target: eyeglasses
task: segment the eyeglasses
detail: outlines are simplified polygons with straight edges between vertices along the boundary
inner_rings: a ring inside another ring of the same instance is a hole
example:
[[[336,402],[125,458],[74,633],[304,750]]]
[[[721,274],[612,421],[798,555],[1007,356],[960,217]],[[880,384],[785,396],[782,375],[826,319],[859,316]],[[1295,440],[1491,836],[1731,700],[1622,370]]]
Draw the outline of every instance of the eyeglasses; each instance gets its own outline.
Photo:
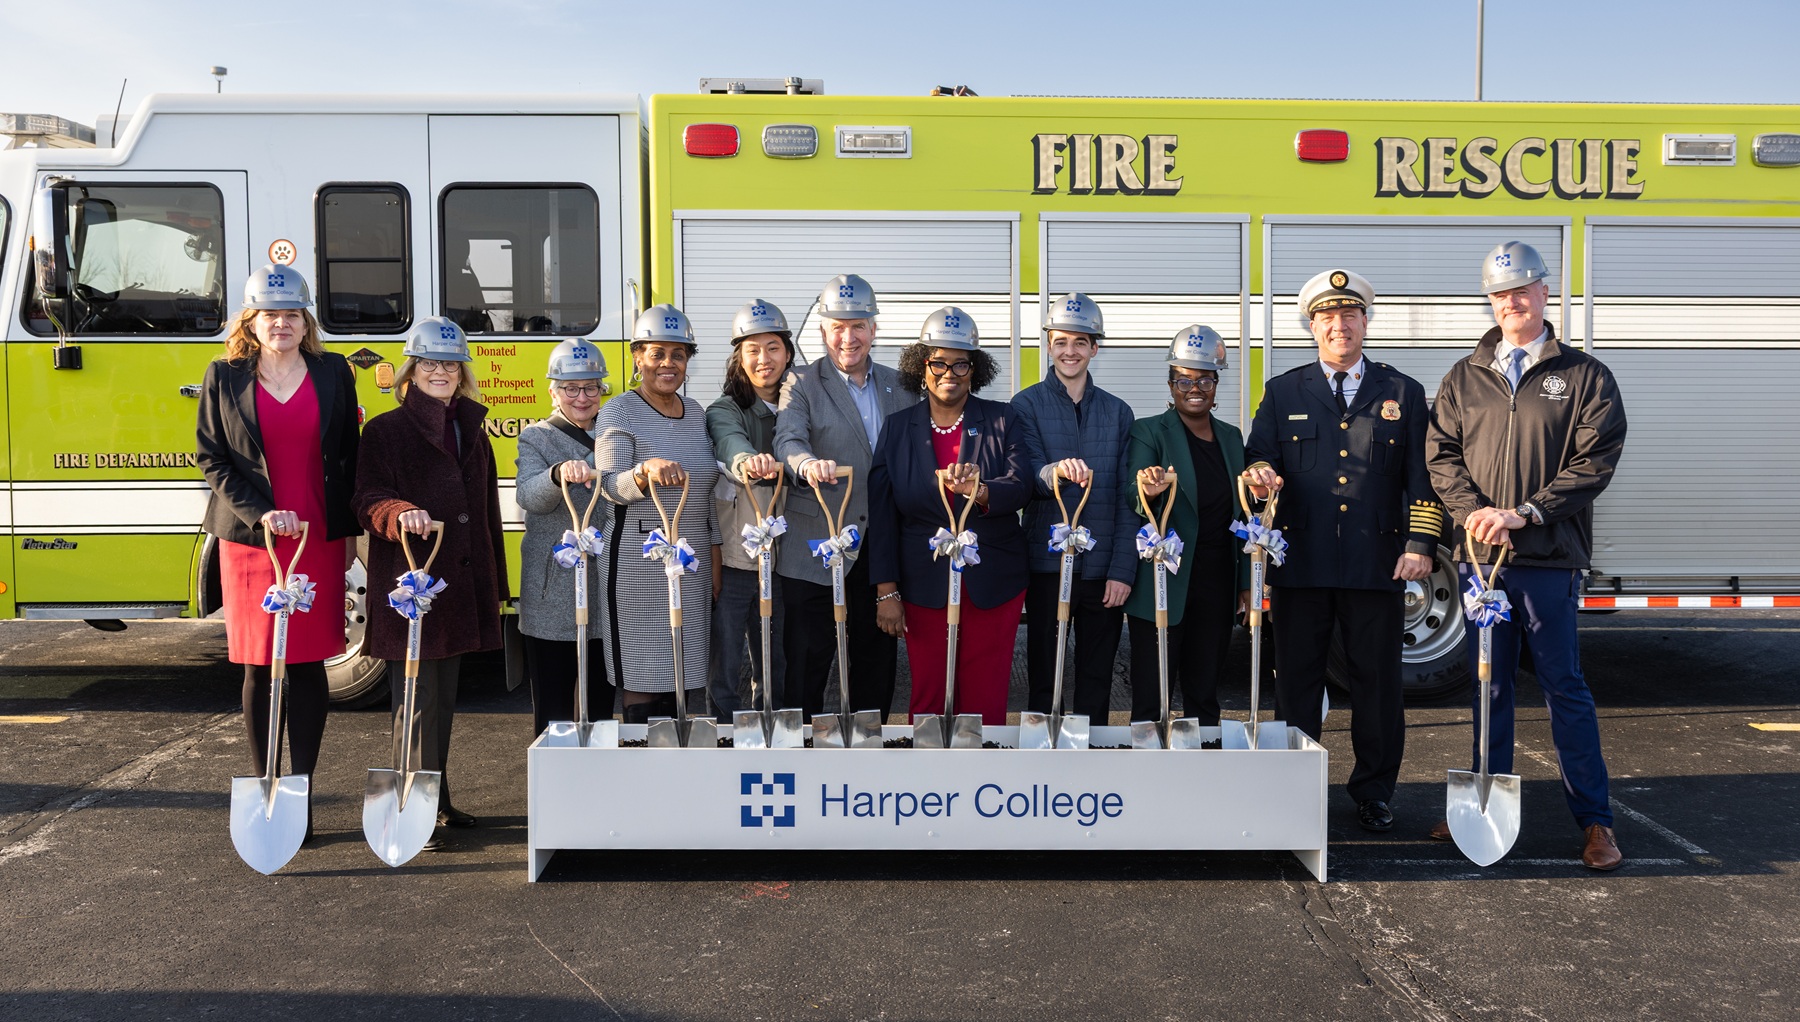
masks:
[[[426,374],[442,371],[455,375],[460,373],[462,369],[462,363],[453,361],[442,361],[422,358],[415,361],[415,368],[419,371]]]
[[[926,362],[926,366],[936,375],[941,377],[947,374],[952,374],[957,377],[966,377],[971,373],[973,365],[970,361],[962,360],[952,363],[934,359]]]
[[[1208,391],[1216,389],[1219,379],[1212,377],[1193,378],[1185,377],[1174,377],[1169,381],[1178,392],[1187,393],[1196,389]]]
[[[573,397],[591,398],[596,397],[601,393],[601,385],[594,383],[559,385],[557,389],[566,396]]]

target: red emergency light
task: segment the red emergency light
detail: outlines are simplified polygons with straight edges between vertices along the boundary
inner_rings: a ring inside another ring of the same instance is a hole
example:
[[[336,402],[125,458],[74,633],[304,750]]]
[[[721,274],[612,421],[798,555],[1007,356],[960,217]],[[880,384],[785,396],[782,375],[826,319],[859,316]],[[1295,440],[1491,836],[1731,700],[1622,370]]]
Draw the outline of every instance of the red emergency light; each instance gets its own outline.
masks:
[[[1299,132],[1295,139],[1295,149],[1297,157],[1304,162],[1341,162],[1347,159],[1349,151],[1349,140],[1346,132],[1333,129],[1307,129]]]
[[[740,146],[739,132],[735,124],[701,123],[688,125],[683,132],[684,151],[690,156],[714,158],[737,156]]]

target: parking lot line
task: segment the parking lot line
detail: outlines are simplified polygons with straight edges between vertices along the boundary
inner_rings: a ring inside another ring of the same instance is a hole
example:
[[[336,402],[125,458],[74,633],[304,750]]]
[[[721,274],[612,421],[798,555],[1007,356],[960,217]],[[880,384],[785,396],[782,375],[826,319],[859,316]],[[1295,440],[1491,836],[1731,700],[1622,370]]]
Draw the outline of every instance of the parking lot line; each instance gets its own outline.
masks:
[[[56,724],[64,722],[70,718],[66,715],[0,715],[0,724]]]
[[[1800,723],[1752,723],[1748,726],[1763,731],[1775,731],[1779,732],[1800,731]]]
[[[1411,868],[1427,868],[1451,866],[1476,870],[1483,869],[1465,858],[1401,858],[1361,859],[1340,853],[1332,858],[1333,874],[1340,874],[1359,866],[1373,866]],[[1575,867],[1581,864],[1578,858],[1572,856],[1565,858],[1503,858],[1490,869],[1507,866],[1524,867]],[[1632,858],[1625,860],[1630,865],[1667,867],[1692,865],[1691,860],[1680,858]]]
[[[1651,830],[1693,856],[1711,856],[1707,850],[1689,841],[1670,829],[1615,798],[1610,798],[1610,805],[1619,812]],[[1559,765],[1553,760],[1519,742],[1515,742],[1515,747],[1553,772],[1557,777],[1561,777]]]

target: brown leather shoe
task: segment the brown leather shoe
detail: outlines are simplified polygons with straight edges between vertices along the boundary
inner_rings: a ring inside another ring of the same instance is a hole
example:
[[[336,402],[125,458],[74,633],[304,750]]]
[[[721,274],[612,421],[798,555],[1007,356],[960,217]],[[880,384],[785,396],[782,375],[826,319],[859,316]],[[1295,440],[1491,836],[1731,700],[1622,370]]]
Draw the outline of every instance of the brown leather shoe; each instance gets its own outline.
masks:
[[[1586,836],[1581,858],[1584,865],[1594,870],[1607,871],[1615,869],[1622,863],[1623,857],[1616,843],[1612,828],[1599,824],[1595,824],[1586,828]]]
[[[1453,837],[1447,820],[1440,820],[1432,826],[1429,832],[1430,840],[1445,842],[1453,841]]]

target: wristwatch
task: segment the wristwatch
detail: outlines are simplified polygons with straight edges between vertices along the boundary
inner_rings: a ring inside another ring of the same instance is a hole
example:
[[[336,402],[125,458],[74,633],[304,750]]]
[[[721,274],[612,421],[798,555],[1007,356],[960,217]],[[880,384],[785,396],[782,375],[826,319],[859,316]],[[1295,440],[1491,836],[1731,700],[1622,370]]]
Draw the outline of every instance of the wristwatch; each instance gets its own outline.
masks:
[[[1535,524],[1537,520],[1533,506],[1528,503],[1524,503],[1513,509],[1513,513],[1521,517],[1529,524]]]

